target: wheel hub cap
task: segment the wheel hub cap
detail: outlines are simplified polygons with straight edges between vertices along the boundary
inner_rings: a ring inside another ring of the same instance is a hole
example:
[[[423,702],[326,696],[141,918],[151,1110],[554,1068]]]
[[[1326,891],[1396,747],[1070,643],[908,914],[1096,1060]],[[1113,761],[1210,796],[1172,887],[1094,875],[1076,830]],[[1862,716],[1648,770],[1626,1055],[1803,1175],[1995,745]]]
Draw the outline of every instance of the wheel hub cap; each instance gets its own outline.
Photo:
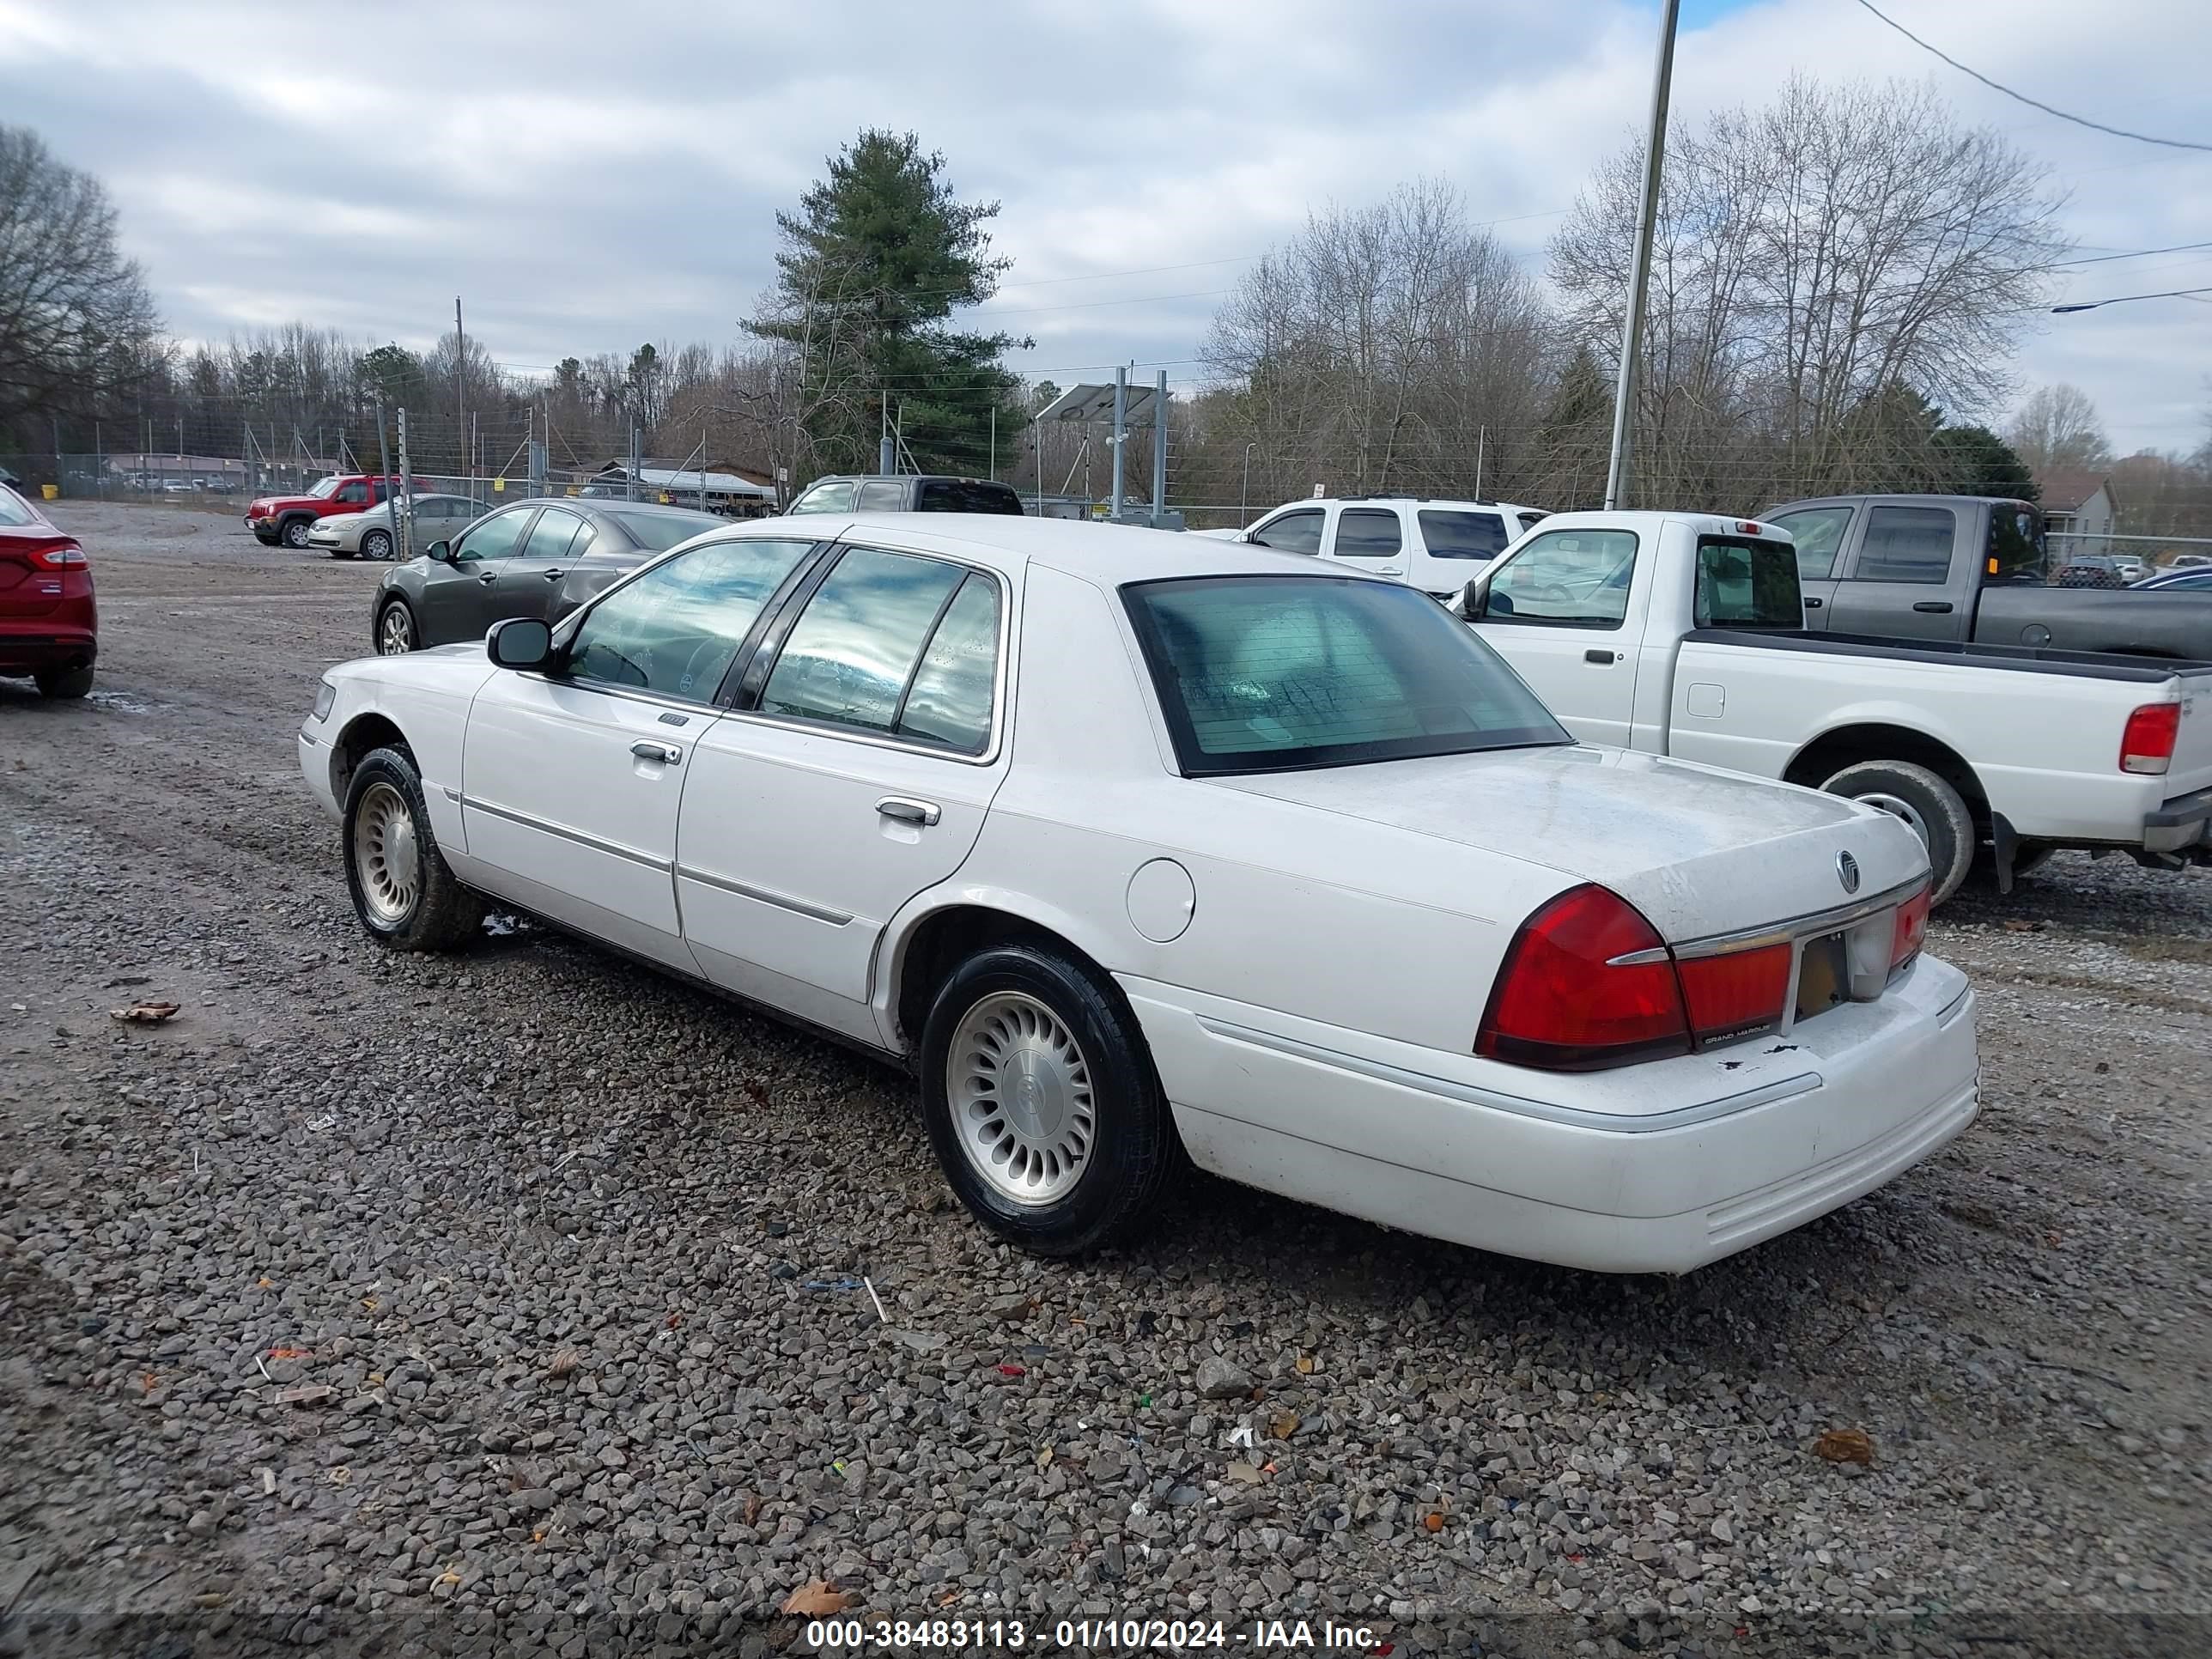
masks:
[[[1076,1184],[1090,1159],[1095,1135],[1095,1104],[1086,1062],[1072,1032],[1046,1004],[1023,993],[988,995],[969,1010],[957,1030],[947,1059],[947,1086],[956,1135],[971,1166],[999,1193],[1022,1205],[1042,1205],[1061,1198]]]
[[[1929,829],[1921,814],[1908,802],[1895,795],[1877,792],[1856,797],[1861,803],[1875,808],[1904,822],[1919,838],[1925,849],[1929,844]]]
[[[366,792],[356,816],[354,839],[355,865],[364,903],[379,921],[390,926],[403,922],[414,907],[420,884],[420,854],[416,827],[404,799],[392,786],[379,781]]]

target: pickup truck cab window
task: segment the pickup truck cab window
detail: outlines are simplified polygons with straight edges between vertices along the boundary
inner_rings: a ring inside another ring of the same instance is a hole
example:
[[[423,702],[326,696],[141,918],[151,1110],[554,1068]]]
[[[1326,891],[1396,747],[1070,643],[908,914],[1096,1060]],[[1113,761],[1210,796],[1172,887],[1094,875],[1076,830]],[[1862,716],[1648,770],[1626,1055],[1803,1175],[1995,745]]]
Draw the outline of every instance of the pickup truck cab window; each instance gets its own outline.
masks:
[[[1745,628],[1765,630],[1795,631],[1801,627],[1802,612],[1797,562],[1791,547],[1778,542],[1702,535],[1697,542],[1692,619],[1695,628]]]
[[[1402,549],[1402,534],[1397,513],[1391,509],[1345,509],[1339,518],[1334,548],[1335,557],[1355,559],[1380,559],[1397,556]]]
[[[1316,507],[1288,511],[1265,521],[1249,534],[1248,541],[1278,550],[1316,556],[1319,555],[1325,519],[1324,510]]]
[[[802,610],[769,676],[758,707],[765,714],[889,737],[897,730],[908,701],[908,690],[931,641],[969,574],[967,568],[930,557],[856,547],[844,554]]]
[[[1489,589],[1484,621],[1618,629],[1626,614],[1638,550],[1637,535],[1626,531],[1581,529],[1553,532],[1534,538],[1498,573]]]
[[[1948,508],[1912,506],[1875,506],[1869,509],[1869,519],[1850,580],[1942,584],[1948,578],[1956,530],[1955,514]]]
[[[1790,533],[1795,541],[1798,571],[1801,580],[1818,580],[1831,578],[1853,514],[1848,505],[1804,509],[1769,520]]]
[[[2013,582],[2040,585],[2045,581],[2046,556],[2044,527],[2038,510],[2025,503],[1992,506],[1983,576],[1984,583]]]
[[[789,510],[790,514],[842,513],[853,511],[856,485],[850,479],[823,482],[809,489],[794,502]]]
[[[878,480],[860,485],[854,504],[854,510],[863,512],[895,511],[904,510],[906,486],[896,482]]]
[[[815,544],[803,540],[735,539],[707,544],[675,556],[609,592],[587,612],[567,650],[568,670],[576,679],[641,690],[686,701],[710,702],[763,606]]]

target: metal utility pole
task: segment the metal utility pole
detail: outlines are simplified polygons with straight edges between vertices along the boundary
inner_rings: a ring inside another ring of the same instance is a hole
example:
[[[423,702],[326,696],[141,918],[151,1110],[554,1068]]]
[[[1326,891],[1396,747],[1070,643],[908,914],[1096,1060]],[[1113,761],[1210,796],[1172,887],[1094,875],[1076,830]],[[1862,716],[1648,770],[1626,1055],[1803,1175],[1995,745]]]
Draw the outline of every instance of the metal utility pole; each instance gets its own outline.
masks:
[[[411,538],[414,520],[412,483],[407,410],[402,407],[398,410],[396,417],[400,484],[399,501],[403,505],[395,508],[399,559],[404,562],[412,558]]]
[[[1124,489],[1124,455],[1126,432],[1127,378],[1126,367],[1116,365],[1113,414],[1111,494],[1109,500],[1109,522],[1119,522],[1121,514]]]
[[[1486,438],[1486,425],[1479,426],[1478,437],[1478,447],[1474,476],[1474,495],[1478,501],[1482,499],[1482,479]]]
[[[1154,437],[1151,523],[1155,529],[1163,526],[1165,509],[1166,471],[1168,437],[1168,386],[1164,368],[1157,371],[1154,412]]]
[[[467,443],[468,429],[465,378],[466,373],[465,340],[463,330],[462,299],[457,295],[455,304],[456,330],[456,449],[465,448]],[[470,493],[473,497],[474,471],[471,465],[469,475],[472,483]]]
[[[1042,485],[1044,458],[1042,451],[1041,421],[1034,412],[1032,422],[1036,465],[1035,492],[1036,515],[1042,517],[1043,512]]]
[[[996,408],[994,404],[990,412],[989,476],[994,482],[996,477]]]
[[[1644,186],[1633,257],[1619,373],[1604,506],[1609,512],[1620,507],[1626,487],[1635,380],[1644,323],[1650,263],[1662,177],[1664,143],[1680,0],[1664,0],[1662,34],[1656,71],[1647,140]]]
[[[1256,446],[1256,441],[1246,444],[1244,451],[1242,488],[1240,495],[1240,528],[1249,524],[1249,499],[1250,471],[1252,453]]]
[[[886,389],[879,398],[880,430],[878,459],[878,474],[889,476],[894,472],[894,441],[891,435],[890,416],[890,400]]]
[[[401,514],[399,494],[392,483],[384,406],[380,397],[376,401],[376,416],[380,463],[380,486],[371,495],[383,495],[392,525],[390,545],[394,554],[398,554],[401,543],[398,524]]]

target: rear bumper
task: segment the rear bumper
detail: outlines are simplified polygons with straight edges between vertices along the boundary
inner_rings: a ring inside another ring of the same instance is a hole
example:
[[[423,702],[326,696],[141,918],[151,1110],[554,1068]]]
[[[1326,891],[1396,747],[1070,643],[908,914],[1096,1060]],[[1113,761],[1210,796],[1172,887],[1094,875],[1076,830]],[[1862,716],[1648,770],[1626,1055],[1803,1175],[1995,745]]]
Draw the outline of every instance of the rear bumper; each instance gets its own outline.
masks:
[[[2168,852],[2182,850],[2212,839],[2212,788],[2170,799],[2145,816],[2142,845],[2147,851]]]
[[[1124,980],[1194,1162],[1232,1179],[1424,1235],[1559,1265],[1608,1272],[1686,1272],[1804,1224],[1876,1188],[1938,1151],[1970,1123],[1979,1108],[1973,994],[1961,973],[1926,957],[1879,1002],[1841,1007],[1791,1032],[1608,1075],[1635,1079],[1633,1099],[1589,1079],[1530,1072],[1376,1039],[1139,981]]]
[[[94,665],[98,656],[96,617],[91,599],[67,601],[45,616],[0,622],[0,674],[14,676],[64,672]]]

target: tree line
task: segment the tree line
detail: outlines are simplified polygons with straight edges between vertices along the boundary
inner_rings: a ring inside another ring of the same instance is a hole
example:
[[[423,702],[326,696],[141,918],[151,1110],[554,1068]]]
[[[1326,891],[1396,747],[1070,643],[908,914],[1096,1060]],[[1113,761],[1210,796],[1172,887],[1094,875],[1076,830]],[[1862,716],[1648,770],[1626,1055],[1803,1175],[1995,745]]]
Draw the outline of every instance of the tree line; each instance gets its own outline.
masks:
[[[888,435],[902,469],[997,474],[1025,489],[1100,487],[1109,459],[1079,431],[1035,431],[1029,418],[1054,388],[1024,385],[1004,360],[1024,340],[961,328],[958,316],[991,297],[1010,263],[990,243],[998,203],[963,201],[915,136],[864,131],[777,225],[776,275],[730,343],[659,343],[538,367],[505,364],[478,338],[447,334],[424,352],[298,324],[188,345],[162,334],[142,271],[118,256],[106,193],[19,128],[0,131],[0,293],[30,296],[0,305],[0,449],[102,446],[322,459],[374,456],[376,410],[407,408],[418,469],[515,471],[535,437],[556,470],[588,471],[629,453],[741,465],[799,486],[823,471],[871,471]],[[2132,468],[2122,504],[2160,517],[2157,533],[2212,532],[2212,451],[2113,460],[2087,400],[2069,387],[2038,392],[2002,436],[1982,422],[2013,391],[2008,368],[2069,247],[2045,171],[1995,131],[1962,125],[1924,84],[1830,85],[1798,76],[1766,102],[1718,112],[1672,136],[1660,200],[1630,461],[1632,502],[1747,512],[1786,497],[1869,489],[2033,495],[2037,470],[2075,465]],[[1549,244],[1541,282],[1469,215],[1455,185],[1419,177],[1363,205],[1324,207],[1243,275],[1200,343],[1204,383],[1177,396],[1170,425],[1170,500],[1225,510],[1325,491],[1491,496],[1556,509],[1596,504],[1602,492],[1643,155],[1631,143],[1599,167]]]

